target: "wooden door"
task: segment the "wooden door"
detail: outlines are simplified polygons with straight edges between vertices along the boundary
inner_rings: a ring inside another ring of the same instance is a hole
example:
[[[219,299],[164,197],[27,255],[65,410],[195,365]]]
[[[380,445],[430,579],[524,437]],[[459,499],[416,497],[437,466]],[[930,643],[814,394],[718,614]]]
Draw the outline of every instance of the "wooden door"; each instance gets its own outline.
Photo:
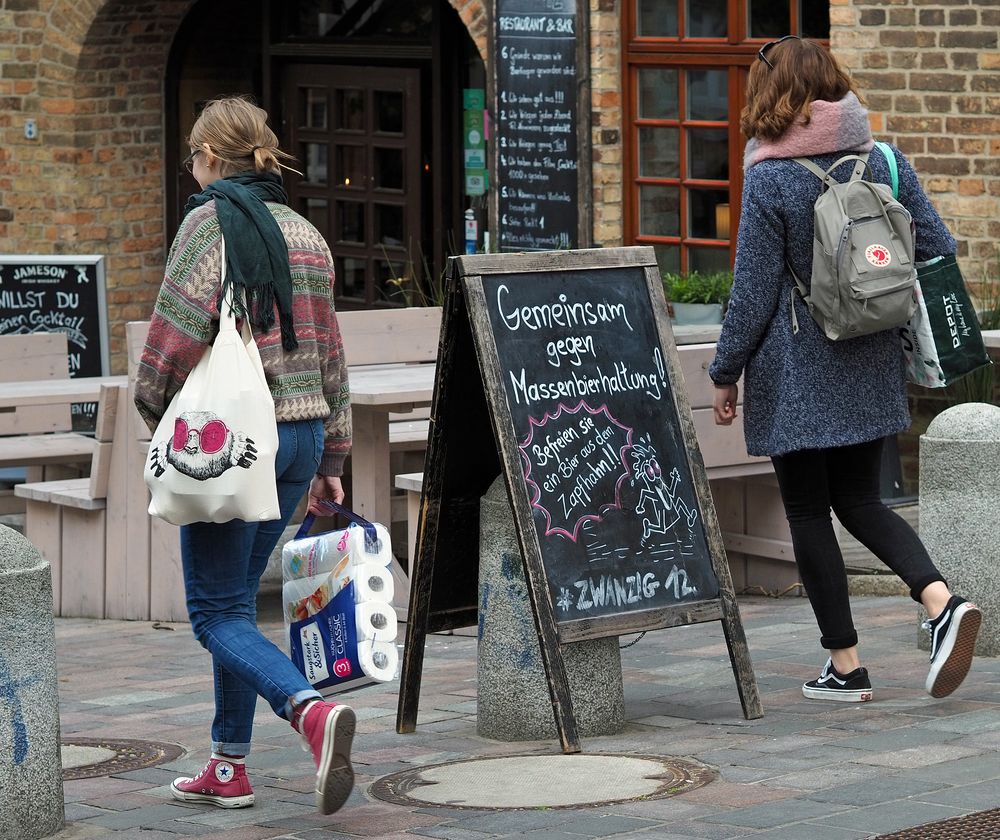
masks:
[[[336,267],[338,304],[354,308],[402,303],[405,284],[421,254],[421,145],[419,69],[361,66],[299,64],[287,66],[284,76],[285,138],[305,177],[288,179],[291,206],[315,224],[331,247]],[[402,290],[397,278],[405,278]]]

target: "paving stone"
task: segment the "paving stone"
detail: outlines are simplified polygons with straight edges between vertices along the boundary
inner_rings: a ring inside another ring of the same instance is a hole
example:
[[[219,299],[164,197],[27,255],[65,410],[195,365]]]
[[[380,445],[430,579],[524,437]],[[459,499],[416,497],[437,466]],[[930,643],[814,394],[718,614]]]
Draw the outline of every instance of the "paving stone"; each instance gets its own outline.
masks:
[[[261,701],[255,717],[254,750],[247,763],[260,802],[255,808],[226,811],[208,806],[189,808],[172,803],[167,786],[174,777],[199,770],[207,757],[213,708],[210,660],[182,623],[173,631],[156,631],[147,623],[56,619],[61,726],[66,736],[154,739],[182,744],[190,753],[163,766],[65,783],[66,804],[86,819],[70,822],[77,835],[58,840],[173,840],[189,835],[212,840],[356,840],[360,837],[481,840],[485,837],[563,835],[585,840],[596,825],[617,839],[730,840],[751,837],[786,840],[855,840],[996,805],[979,798],[1000,776],[1000,660],[977,659],[967,683],[947,699],[936,701],[923,694],[927,655],[915,645],[916,607],[906,599],[860,597],[851,601],[857,624],[864,631],[866,663],[879,683],[871,704],[826,704],[801,698],[800,683],[814,676],[825,659],[807,600],[799,598],[745,598],[738,599],[766,715],[757,721],[743,720],[719,623],[652,632],[621,658],[629,722],[621,735],[584,739],[584,751],[701,759],[718,769],[719,779],[687,794],[596,809],[591,806],[545,811],[489,811],[392,805],[368,799],[366,787],[386,772],[481,757],[560,754],[558,742],[497,743],[476,736],[475,638],[432,634],[425,649],[417,732],[402,736],[393,731],[399,684],[369,686],[346,697],[362,720],[355,743],[357,787],[342,811],[327,818],[314,813],[312,766],[288,726]],[[260,610],[266,634],[280,645],[283,632],[279,608]],[[138,823],[117,827],[94,823],[109,818]],[[749,814],[754,825],[722,822]]]

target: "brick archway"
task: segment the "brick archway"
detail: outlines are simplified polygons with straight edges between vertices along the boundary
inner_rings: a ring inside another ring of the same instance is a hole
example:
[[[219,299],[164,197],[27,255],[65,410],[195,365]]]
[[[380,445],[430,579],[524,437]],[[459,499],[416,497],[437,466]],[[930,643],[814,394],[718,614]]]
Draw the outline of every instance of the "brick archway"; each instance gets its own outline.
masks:
[[[0,11],[0,28],[19,33],[17,69],[3,75],[8,82],[3,101],[12,118],[0,127],[0,249],[10,253],[106,253],[112,368],[124,370],[124,323],[147,317],[160,283],[164,254],[163,189],[163,78],[171,46],[179,25],[197,0],[55,0],[34,11]],[[448,0],[465,25],[484,60],[487,52],[487,12],[483,0]],[[24,120],[35,119],[40,137],[33,141],[24,136]]]
[[[450,5],[457,11],[477,47],[481,58],[486,62],[488,50],[488,24],[487,11],[483,0],[449,0]]]

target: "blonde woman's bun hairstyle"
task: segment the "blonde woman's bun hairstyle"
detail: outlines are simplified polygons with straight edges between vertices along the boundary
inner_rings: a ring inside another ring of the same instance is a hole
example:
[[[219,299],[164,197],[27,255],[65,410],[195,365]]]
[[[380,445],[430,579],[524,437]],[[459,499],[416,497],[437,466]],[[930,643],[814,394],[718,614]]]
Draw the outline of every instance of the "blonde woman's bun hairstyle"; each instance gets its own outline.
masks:
[[[267,113],[247,97],[235,96],[213,99],[205,105],[192,128],[188,141],[191,147],[205,150],[221,160],[220,172],[224,178],[245,171],[280,174],[282,169],[296,171],[285,163],[293,158],[279,148],[277,137],[267,124]]]

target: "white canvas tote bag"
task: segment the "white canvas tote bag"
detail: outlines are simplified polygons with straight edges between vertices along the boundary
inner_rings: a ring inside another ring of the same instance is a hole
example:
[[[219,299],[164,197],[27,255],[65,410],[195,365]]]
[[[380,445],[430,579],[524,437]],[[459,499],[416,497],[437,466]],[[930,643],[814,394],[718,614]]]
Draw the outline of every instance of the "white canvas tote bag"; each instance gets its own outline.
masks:
[[[151,494],[149,513],[178,526],[196,522],[265,521],[280,518],[274,469],[278,443],[274,403],[265,378],[260,356],[246,317],[239,332],[227,296],[222,302],[219,333],[173,399],[153,434],[143,476]],[[225,246],[222,250],[223,281],[225,277]]]

